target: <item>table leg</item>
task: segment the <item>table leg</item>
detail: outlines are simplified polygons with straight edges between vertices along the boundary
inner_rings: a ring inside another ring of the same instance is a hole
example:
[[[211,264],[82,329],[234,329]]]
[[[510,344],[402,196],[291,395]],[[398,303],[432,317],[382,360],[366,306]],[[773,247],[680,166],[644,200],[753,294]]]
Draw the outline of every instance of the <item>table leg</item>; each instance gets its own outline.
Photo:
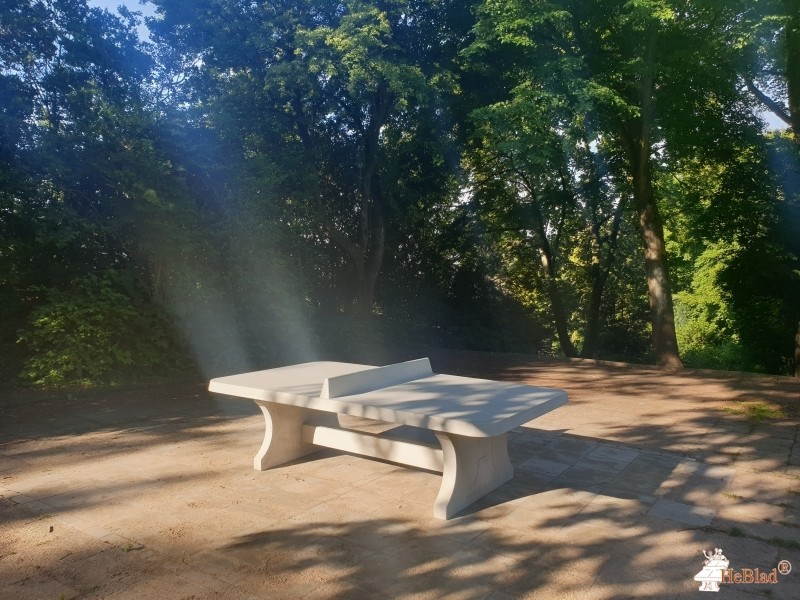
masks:
[[[320,450],[317,446],[302,441],[302,428],[304,424],[323,425],[333,427],[338,427],[338,420],[335,414],[300,407],[269,402],[265,403],[256,403],[262,410],[265,421],[265,432],[263,441],[260,449],[254,458],[254,469],[259,470],[265,470]]]
[[[513,467],[508,456],[506,434],[493,437],[471,437],[442,432],[435,432],[443,451],[443,478],[439,493],[434,505],[434,518],[448,519],[493,490],[513,478]]]

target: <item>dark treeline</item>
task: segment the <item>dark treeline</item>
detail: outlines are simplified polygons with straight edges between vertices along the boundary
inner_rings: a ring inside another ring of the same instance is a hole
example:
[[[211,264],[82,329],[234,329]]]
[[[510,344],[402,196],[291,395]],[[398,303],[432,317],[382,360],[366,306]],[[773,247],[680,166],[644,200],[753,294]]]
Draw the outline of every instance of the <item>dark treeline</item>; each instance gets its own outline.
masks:
[[[800,0],[380,0],[153,0],[155,17],[90,8],[84,0],[0,0],[0,379],[44,385],[115,383],[201,370],[209,375],[326,357],[377,363],[394,352],[420,344],[790,374],[800,369]],[[767,129],[767,115],[786,126]],[[138,34],[146,20],[150,38]]]

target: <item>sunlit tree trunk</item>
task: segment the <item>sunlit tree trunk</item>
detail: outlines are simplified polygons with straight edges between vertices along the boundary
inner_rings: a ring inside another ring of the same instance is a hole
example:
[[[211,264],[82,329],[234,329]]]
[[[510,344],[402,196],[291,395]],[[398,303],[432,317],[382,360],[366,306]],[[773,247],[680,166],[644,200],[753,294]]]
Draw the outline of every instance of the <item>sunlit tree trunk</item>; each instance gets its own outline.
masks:
[[[644,246],[645,260],[645,269],[647,277],[655,356],[657,364],[680,369],[682,365],[678,352],[673,306],[662,222],[653,192],[647,160],[642,154],[648,153],[645,148],[641,148],[639,156],[634,165],[634,201],[639,219],[640,230]]]
[[[516,172],[523,187],[532,201],[530,205],[534,219],[534,226],[538,240],[539,252],[545,286],[545,291],[550,301],[552,318],[562,352],[568,357],[577,357],[578,355],[569,334],[568,318],[558,280],[558,271],[555,259],[555,254],[549,240],[545,224],[545,219],[542,213],[534,184],[524,173]]]
[[[683,367],[678,351],[674,314],[663,226],[652,184],[651,151],[651,135],[653,115],[653,97],[655,89],[654,59],[655,47],[655,38],[652,34],[648,42],[640,86],[640,100],[641,112],[638,118],[630,120],[623,128],[623,137],[626,143],[632,180],[634,206],[638,217],[644,249],[655,357],[658,365],[676,368]]]
[[[556,273],[553,260],[553,256],[548,244],[545,243],[540,246],[540,255],[545,281],[545,286],[546,292],[550,301],[553,320],[560,346],[566,357],[576,357],[577,353],[570,337],[566,312],[561,294],[556,277]]]

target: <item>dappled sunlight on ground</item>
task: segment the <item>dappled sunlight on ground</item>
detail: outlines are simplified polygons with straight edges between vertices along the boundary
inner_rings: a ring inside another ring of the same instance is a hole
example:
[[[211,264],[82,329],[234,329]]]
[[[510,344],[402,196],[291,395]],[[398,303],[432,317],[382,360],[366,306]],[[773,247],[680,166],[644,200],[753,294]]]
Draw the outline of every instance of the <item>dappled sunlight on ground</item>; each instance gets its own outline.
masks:
[[[768,590],[772,598],[794,598],[800,566],[800,455],[797,421],[791,417],[759,418],[729,409],[746,397],[783,406],[800,400],[800,382],[702,373],[670,373],[653,369],[584,362],[536,362],[530,357],[437,351],[430,356],[435,371],[561,387],[570,392],[570,404],[511,432],[508,446],[516,477],[448,522],[432,519],[440,475],[326,450],[265,473],[252,470],[252,459],[263,437],[263,418],[251,402],[209,396],[197,385],[165,386],[28,399],[18,397],[0,409],[0,598],[301,598],[670,598],[696,595],[703,549],[723,548],[733,567],[772,569],[781,558],[792,561],[796,570]],[[729,585],[723,591],[728,598],[757,598],[765,586]]]

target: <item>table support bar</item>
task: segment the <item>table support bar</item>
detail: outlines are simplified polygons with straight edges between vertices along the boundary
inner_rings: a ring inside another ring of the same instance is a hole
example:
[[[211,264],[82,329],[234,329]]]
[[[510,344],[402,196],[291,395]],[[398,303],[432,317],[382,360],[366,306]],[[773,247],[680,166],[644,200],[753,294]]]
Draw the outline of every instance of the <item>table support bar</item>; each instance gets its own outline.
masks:
[[[372,434],[324,426],[302,425],[302,442],[385,460],[409,466],[440,472],[444,470],[444,462],[442,449],[421,444],[388,438]]]

